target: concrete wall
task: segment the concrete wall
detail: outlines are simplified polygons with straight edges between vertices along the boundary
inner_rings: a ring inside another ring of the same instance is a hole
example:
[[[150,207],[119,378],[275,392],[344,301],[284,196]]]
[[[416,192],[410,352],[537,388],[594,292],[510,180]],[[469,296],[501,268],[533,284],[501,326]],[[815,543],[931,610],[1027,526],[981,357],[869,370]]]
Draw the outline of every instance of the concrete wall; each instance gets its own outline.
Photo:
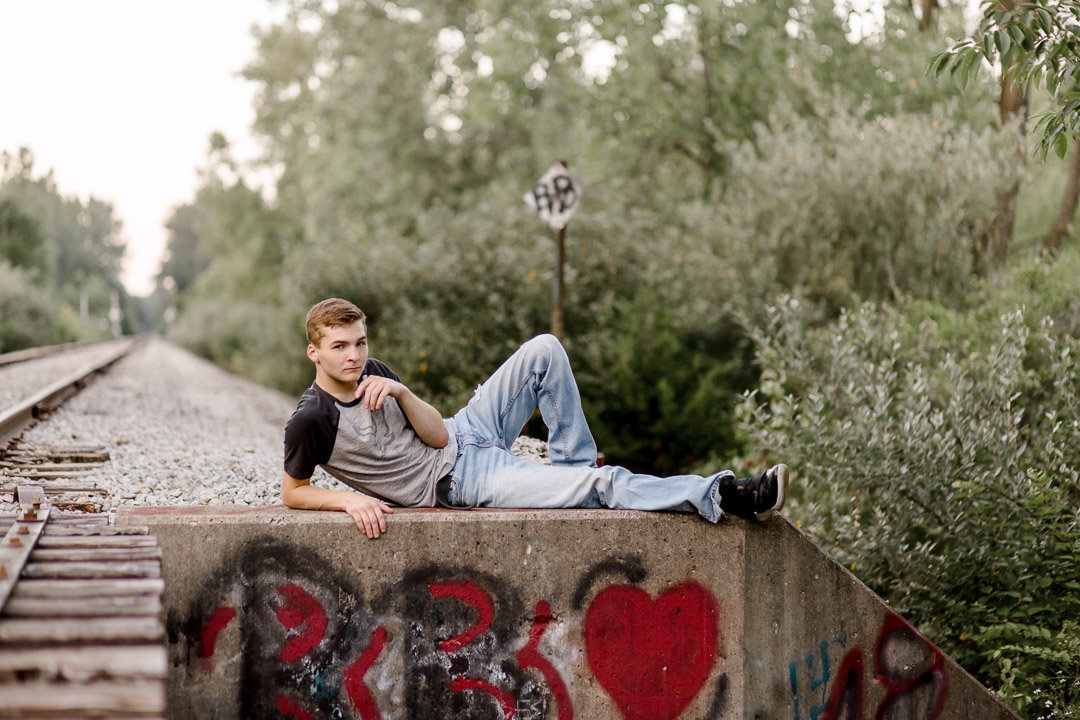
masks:
[[[383,538],[369,542],[345,515],[277,508],[149,508],[120,510],[117,523],[148,525],[165,553],[166,621],[170,654],[169,713],[170,718],[484,718],[621,720],[723,718],[945,718],[991,720],[1014,716],[782,517],[761,525],[730,518],[717,527],[690,516],[600,510],[528,511],[398,510]]]

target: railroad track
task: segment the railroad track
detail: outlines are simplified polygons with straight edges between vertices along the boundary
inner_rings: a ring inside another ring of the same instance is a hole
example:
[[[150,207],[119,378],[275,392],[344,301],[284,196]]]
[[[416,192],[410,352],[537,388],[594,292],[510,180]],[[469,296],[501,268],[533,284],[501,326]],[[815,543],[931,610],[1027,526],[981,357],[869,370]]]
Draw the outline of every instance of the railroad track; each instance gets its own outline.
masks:
[[[130,340],[119,345],[103,355],[81,366],[56,380],[47,386],[14,403],[0,412],[0,450],[7,446],[10,441],[29,426],[38,416],[50,411],[80,389],[98,373],[107,368],[130,352],[137,340]],[[44,355],[36,355],[35,358],[59,353],[55,348],[48,348],[49,352]],[[23,356],[22,361],[29,359]]]
[[[0,517],[0,530],[5,532],[0,548],[0,718],[164,718],[167,665],[163,626],[160,618],[164,585],[161,574],[161,550],[146,528],[115,528],[101,514],[54,514],[40,487],[22,486],[18,489],[20,511],[14,516]]]
[[[161,614],[164,586],[161,574],[161,550],[146,528],[115,528],[91,501],[71,501],[72,493],[83,498],[101,492],[78,477],[109,461],[107,448],[27,448],[11,441],[131,350],[135,341],[123,343],[0,411],[0,495],[11,493],[18,506],[15,513],[0,514],[0,685],[0,718],[164,718],[167,663]],[[33,355],[39,358],[69,349]]]
[[[32,348],[0,354],[0,367],[7,365],[18,363],[41,358],[73,350],[81,347],[85,347],[91,343],[85,342],[74,342],[49,346],[36,347]]]

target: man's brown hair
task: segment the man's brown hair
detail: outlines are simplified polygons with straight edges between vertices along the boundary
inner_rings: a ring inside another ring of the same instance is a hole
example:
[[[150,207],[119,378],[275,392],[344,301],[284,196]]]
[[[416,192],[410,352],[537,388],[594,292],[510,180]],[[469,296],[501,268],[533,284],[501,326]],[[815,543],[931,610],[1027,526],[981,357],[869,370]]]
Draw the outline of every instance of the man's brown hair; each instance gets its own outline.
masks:
[[[363,311],[351,302],[340,298],[331,298],[322,301],[313,306],[308,312],[306,320],[306,327],[308,340],[312,345],[319,346],[323,333],[323,328],[348,326],[362,320],[366,324],[366,317]]]

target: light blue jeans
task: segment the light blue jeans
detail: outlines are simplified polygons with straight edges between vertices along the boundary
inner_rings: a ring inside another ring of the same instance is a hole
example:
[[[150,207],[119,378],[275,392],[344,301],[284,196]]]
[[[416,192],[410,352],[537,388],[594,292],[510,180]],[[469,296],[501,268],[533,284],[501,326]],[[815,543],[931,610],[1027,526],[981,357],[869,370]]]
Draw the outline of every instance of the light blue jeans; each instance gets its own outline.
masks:
[[[567,355],[557,337],[542,334],[523,344],[475,393],[468,405],[445,423],[458,442],[458,455],[451,473],[450,503],[460,507],[546,508],[601,507],[638,510],[696,512],[713,523],[722,517],[718,486],[721,477],[735,477],[729,470],[709,476],[685,475],[662,477],[635,473],[618,466],[596,467],[597,449],[582,409],[579,392]],[[549,456],[553,465],[542,465],[516,457],[508,449],[538,406],[549,431]]]

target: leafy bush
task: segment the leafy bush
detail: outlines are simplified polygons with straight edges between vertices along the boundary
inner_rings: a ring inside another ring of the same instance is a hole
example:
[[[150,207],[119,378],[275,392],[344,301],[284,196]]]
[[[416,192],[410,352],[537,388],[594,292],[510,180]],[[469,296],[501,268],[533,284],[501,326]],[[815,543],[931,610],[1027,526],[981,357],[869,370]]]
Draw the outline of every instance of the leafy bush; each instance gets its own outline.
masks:
[[[310,363],[304,356],[305,341],[302,318],[298,320],[279,308],[263,302],[238,300],[213,302],[195,298],[187,307],[174,328],[172,339],[193,352],[208,358],[229,371],[243,375],[264,385],[297,391],[311,383]]]
[[[807,320],[805,304],[790,298],[769,311],[769,322],[755,333],[763,375],[761,386],[740,408],[741,426],[751,446],[790,463],[800,478],[792,504],[792,517],[900,611],[909,614],[932,638],[1024,714],[1072,717],[1080,708],[1080,652],[1075,633],[1080,604],[1080,568],[1075,553],[1080,544],[1080,381],[1075,364],[1080,342],[1054,322],[1049,306],[1075,307],[1076,287],[1069,302],[1059,292],[1041,296],[1028,285],[1032,273],[1055,278],[1046,285],[1061,289],[1070,269],[1030,264],[1000,286],[981,289],[968,312],[950,312],[937,305],[913,303],[902,312],[888,306],[860,305],[818,330]]]
[[[737,323],[719,313],[710,323],[694,324],[686,312],[670,302],[670,294],[648,287],[635,298],[617,303],[614,316],[607,320],[605,341],[578,348],[583,367],[577,374],[587,412],[599,447],[609,461],[662,474],[683,473],[700,466],[712,467],[702,472],[716,472],[717,457],[731,456],[737,446],[731,411],[743,389],[752,385],[751,346]]]

